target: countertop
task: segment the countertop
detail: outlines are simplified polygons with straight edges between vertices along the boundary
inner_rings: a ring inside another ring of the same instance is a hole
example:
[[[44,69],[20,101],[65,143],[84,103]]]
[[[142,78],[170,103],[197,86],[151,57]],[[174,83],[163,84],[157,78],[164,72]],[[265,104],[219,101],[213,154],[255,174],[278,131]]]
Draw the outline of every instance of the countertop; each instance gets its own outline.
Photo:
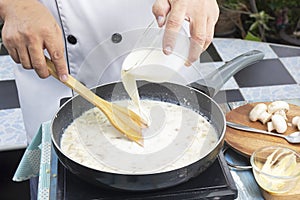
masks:
[[[209,48],[206,53],[202,54],[200,61],[206,66],[212,65],[216,66],[220,66],[226,62],[239,55],[248,51],[256,49],[266,53],[263,60],[242,70],[232,77],[221,89],[221,93],[226,93],[227,102],[248,102],[293,99],[300,99],[300,47],[295,47],[275,44],[247,41],[239,39],[227,39],[215,38],[213,43]],[[13,63],[9,56],[0,56],[0,146],[0,150],[7,150],[25,148],[27,143],[21,110],[19,105],[17,93],[13,72],[14,68],[19,66]],[[250,171],[246,172],[237,172],[232,170],[232,174],[239,190],[239,199],[246,196],[250,199],[262,199],[257,186]]]

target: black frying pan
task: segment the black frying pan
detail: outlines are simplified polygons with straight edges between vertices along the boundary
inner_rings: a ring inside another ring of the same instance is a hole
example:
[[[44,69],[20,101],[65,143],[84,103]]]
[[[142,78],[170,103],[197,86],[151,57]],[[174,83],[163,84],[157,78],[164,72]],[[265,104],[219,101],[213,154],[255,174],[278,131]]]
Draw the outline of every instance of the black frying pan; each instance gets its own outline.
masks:
[[[142,81],[138,81],[138,88],[141,99],[148,99],[172,103],[190,108],[197,111],[209,119],[212,124],[215,128],[218,134],[218,141],[214,148],[205,156],[197,161],[187,166],[170,171],[159,173],[137,175],[135,174],[121,174],[105,172],[89,168],[78,163],[71,159],[61,151],[60,146],[61,137],[65,129],[78,117],[84,112],[95,107],[79,96],[75,96],[65,103],[58,111],[52,121],[51,127],[52,133],[52,141],[54,148],[61,163],[72,173],[85,180],[94,184],[105,187],[122,190],[135,191],[147,191],[161,189],[177,185],[197,176],[210,166],[215,160],[223,146],[226,126],[224,114],[218,105],[212,98],[218,91],[221,87],[229,78],[240,70],[249,65],[262,59],[264,55],[262,52],[254,50],[240,56],[227,63],[217,70],[211,73],[205,78],[186,86],[170,83],[165,83],[159,84]],[[121,82],[104,85],[94,88],[96,94],[107,100],[123,100],[129,98],[123,87]],[[118,88],[117,93],[118,99],[115,99],[116,88]]]

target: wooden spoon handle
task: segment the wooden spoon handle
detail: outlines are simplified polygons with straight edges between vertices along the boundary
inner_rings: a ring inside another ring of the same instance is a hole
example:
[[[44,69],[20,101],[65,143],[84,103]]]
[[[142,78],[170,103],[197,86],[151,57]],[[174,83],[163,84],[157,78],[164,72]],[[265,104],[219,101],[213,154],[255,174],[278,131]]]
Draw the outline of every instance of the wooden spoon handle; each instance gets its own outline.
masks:
[[[103,112],[105,108],[102,106],[110,106],[110,102],[108,102],[102,99],[81,83],[72,76],[70,75],[68,75],[68,80],[65,82],[61,82],[63,83],[67,86],[75,91],[84,98],[91,103],[99,108],[100,108]],[[59,77],[57,75],[56,70],[53,63],[49,58],[46,57],[45,56],[48,69],[51,75],[60,81]]]

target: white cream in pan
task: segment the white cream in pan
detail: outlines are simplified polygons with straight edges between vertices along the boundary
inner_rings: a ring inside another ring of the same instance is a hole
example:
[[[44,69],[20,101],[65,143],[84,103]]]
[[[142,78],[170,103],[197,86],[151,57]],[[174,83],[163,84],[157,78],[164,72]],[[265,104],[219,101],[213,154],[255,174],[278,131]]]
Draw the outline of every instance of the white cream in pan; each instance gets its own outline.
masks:
[[[144,142],[144,147],[142,147],[123,136],[110,124],[104,114],[98,108],[94,108],[85,112],[78,118],[73,121],[64,132],[61,141],[61,148],[63,153],[73,160],[85,166],[102,171],[115,173],[134,174],[141,174],[165,172],[183,167],[193,163],[205,156],[215,147],[218,140],[218,136],[215,129],[204,117],[188,108],[169,103],[150,100],[143,100],[140,102],[143,111],[150,115],[151,123],[149,128],[143,130]]]

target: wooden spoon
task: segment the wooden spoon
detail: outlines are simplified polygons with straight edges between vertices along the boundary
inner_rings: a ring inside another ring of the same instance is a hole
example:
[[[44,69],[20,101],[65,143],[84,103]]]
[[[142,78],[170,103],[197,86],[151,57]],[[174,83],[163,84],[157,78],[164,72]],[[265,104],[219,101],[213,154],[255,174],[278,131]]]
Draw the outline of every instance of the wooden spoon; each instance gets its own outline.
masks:
[[[141,117],[134,112],[125,107],[120,106],[107,101],[101,98],[94,93],[80,82],[70,75],[68,75],[68,79],[66,82],[62,82],[67,86],[75,91],[85,99],[100,109],[106,116],[112,125],[117,129],[129,139],[133,141],[142,146],[143,146],[142,128],[146,128],[147,124]],[[48,69],[51,75],[57,79],[60,80],[57,75],[56,70],[53,63],[50,59],[46,57],[46,61]]]

